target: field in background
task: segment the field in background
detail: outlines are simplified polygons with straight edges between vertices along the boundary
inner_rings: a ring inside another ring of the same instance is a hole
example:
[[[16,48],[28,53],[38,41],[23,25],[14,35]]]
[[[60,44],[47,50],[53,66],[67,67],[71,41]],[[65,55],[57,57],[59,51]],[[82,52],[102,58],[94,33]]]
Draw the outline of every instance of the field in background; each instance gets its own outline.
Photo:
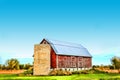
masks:
[[[4,79],[2,80],[6,79],[10,80],[8,79],[15,79],[13,80],[17,79],[22,80],[28,79],[26,80],[34,80],[32,79],[36,80],[40,79],[38,80],[120,80],[120,74],[110,74],[106,73],[108,74],[102,73],[100,74],[78,74],[67,76],[19,76],[16,74],[0,74],[0,79]]]
[[[24,70],[0,70],[0,74],[1,72],[0,76],[0,80],[4,80],[8,79],[6,80],[12,80],[10,79],[14,80],[12,79],[17,80],[15,79],[20,80],[120,80],[120,73],[115,73],[117,72],[113,73],[109,72],[111,73],[104,71],[104,68],[103,70],[95,69],[90,69],[92,70],[88,70],[78,71],[71,74],[73,75],[66,76],[68,75],[64,76],[35,76],[27,74],[25,74]]]
[[[19,74],[24,72],[25,71],[27,70],[0,70],[0,74]]]

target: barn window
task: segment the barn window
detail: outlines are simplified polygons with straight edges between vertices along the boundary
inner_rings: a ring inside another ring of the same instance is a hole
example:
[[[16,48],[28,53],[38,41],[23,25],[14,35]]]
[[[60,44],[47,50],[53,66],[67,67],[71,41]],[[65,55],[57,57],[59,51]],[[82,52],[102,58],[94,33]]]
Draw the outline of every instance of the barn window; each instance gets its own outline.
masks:
[[[43,44],[47,44],[47,42],[45,41],[43,41]]]
[[[66,60],[66,57],[64,57],[64,60]]]
[[[79,57],[79,61],[82,61],[82,59],[83,58]]]
[[[72,62],[72,67],[76,67],[76,63],[74,62]]]
[[[78,67],[82,67],[82,63],[80,61],[78,64]]]

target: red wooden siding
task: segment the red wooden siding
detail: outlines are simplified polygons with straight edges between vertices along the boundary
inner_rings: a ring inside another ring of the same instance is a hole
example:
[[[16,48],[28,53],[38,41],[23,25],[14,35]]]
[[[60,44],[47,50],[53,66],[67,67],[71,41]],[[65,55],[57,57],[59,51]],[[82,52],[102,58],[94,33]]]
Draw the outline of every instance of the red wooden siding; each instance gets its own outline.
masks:
[[[90,57],[86,57],[74,56],[68,56],[58,55],[58,68],[84,68],[82,67],[86,68],[90,68],[91,66],[91,58]]]
[[[56,55],[53,49],[51,47],[51,68],[56,68]]]
[[[81,68],[83,67],[83,58],[82,57],[78,57],[78,67]]]
[[[84,60],[84,64],[83,67],[88,68],[86,67],[91,67],[92,63],[91,65],[91,58],[89,57],[84,57],[83,60]]]

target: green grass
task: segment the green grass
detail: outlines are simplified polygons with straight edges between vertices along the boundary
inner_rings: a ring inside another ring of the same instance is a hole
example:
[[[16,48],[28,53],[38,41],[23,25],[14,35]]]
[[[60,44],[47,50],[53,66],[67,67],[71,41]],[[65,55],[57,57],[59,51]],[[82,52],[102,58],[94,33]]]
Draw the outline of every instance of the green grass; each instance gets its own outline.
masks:
[[[75,74],[77,75],[65,76],[19,76],[15,74],[0,74],[0,80],[2,79],[3,80],[12,80],[10,79],[15,80],[17,80],[15,79],[20,80],[27,80],[25,79],[30,80],[120,80],[120,74],[109,74],[105,73],[107,74],[102,73],[100,74],[77,74],[79,75]]]

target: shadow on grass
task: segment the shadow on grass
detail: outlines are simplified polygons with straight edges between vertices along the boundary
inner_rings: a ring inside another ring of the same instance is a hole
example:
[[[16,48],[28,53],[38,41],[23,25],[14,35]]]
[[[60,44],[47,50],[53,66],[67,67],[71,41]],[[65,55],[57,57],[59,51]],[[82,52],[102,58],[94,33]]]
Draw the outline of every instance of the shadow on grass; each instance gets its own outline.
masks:
[[[112,78],[104,79],[106,78],[102,78],[98,80],[120,80],[120,78]]]

